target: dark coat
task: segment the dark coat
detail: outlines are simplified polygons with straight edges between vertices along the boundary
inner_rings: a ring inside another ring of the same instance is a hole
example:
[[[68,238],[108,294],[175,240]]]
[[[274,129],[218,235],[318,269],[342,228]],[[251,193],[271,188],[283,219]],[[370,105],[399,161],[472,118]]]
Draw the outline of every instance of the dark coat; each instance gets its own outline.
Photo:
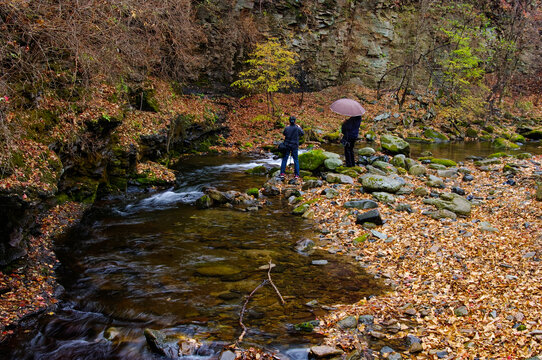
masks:
[[[352,141],[357,139],[359,135],[359,129],[361,122],[361,116],[353,116],[355,117],[351,117],[342,123],[341,131],[343,135],[348,141]]]
[[[284,143],[290,147],[291,148],[297,148],[299,145],[299,141],[300,137],[304,135],[304,131],[298,126],[294,124],[295,125],[291,125],[287,126],[284,130],[283,133],[285,137]]]

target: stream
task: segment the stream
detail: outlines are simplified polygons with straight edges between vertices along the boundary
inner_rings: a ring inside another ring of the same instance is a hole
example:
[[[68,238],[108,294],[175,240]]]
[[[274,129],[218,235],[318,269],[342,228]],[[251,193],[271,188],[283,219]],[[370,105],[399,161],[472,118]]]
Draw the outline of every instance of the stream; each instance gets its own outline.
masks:
[[[321,341],[318,335],[295,330],[293,325],[317,319],[337,304],[355,302],[364,297],[377,296],[387,289],[348,258],[319,251],[307,254],[296,251],[295,244],[308,238],[318,244],[325,241],[325,236],[315,232],[312,221],[290,215],[286,199],[269,198],[269,203],[259,211],[245,212],[227,208],[197,209],[192,203],[203,194],[204,186],[213,186],[220,190],[245,191],[252,187],[261,187],[266,177],[246,175],[244,171],[258,165],[279,166],[281,161],[270,156],[261,158],[210,156],[188,158],[179,170],[178,188],[152,193],[141,193],[132,188],[125,196],[106,199],[97,202],[79,225],[56,242],[56,252],[61,264],[57,272],[65,292],[57,311],[38,317],[31,327],[22,327],[7,341],[0,345],[0,359],[163,359],[149,350],[142,330],[150,328],[170,333],[181,333],[205,343],[205,350],[192,358],[213,358],[227,345],[234,343],[240,335],[239,315],[248,294],[267,278],[267,270],[259,269],[271,260],[276,265],[271,272],[273,281],[287,302],[282,306],[275,291],[268,285],[261,288],[248,302],[244,320],[248,331],[242,343],[243,347],[256,346],[280,353],[293,360],[306,360],[308,347]],[[413,145],[412,158],[429,149],[435,156],[461,161],[468,155],[486,156],[495,151],[483,143],[462,143],[461,147],[456,144]],[[521,151],[542,152],[538,143]],[[111,341],[104,335],[112,329],[119,334]],[[328,260],[325,265],[313,265],[313,260]],[[330,146],[330,150],[341,153],[341,147]]]

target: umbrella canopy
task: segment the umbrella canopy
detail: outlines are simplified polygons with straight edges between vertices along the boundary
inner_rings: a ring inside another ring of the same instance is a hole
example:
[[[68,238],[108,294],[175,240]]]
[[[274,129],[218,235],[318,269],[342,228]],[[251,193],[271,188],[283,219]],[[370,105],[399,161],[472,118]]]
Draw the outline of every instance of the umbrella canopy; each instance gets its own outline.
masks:
[[[337,100],[331,104],[330,109],[335,112],[342,115],[349,116],[359,116],[363,115],[366,111],[357,101],[351,99],[345,98]]]

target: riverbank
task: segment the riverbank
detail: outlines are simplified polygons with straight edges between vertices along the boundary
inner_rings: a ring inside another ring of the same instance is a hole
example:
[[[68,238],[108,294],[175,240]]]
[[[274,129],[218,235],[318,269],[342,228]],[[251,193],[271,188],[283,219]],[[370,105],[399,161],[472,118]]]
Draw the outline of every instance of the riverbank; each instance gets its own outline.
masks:
[[[413,192],[400,195],[387,204],[379,202],[378,209],[385,224],[375,227],[356,224],[358,212],[344,206],[346,202],[354,200],[374,200],[373,194],[360,192],[360,184],[334,186],[337,196],[326,198],[321,188],[307,191],[302,202],[311,204],[308,210],[328,243],[322,248],[331,252],[354,258],[365,270],[386,281],[394,289],[384,296],[361,300],[355,304],[345,304],[337,311],[322,319],[319,332],[326,336],[325,344],[349,352],[370,347],[382,357],[406,358],[496,358],[523,359],[542,354],[542,303],[540,279],[540,263],[542,256],[542,205],[535,199],[536,181],[540,177],[542,155],[527,160],[497,161],[490,165],[476,166],[471,162],[461,164],[461,171],[472,176],[472,180],[463,180],[460,173],[446,179],[437,189],[428,186],[425,176],[402,175]],[[453,188],[463,190],[473,205],[469,215],[438,218],[429,215],[435,208],[423,201]],[[517,170],[513,176],[502,168],[510,162]],[[437,176],[437,171],[428,168],[428,172]]]

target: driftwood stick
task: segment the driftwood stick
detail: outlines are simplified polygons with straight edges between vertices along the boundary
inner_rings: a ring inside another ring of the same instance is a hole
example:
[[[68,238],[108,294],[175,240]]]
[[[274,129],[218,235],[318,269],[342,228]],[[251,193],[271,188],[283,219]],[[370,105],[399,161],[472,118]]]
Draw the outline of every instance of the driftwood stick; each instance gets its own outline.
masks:
[[[276,292],[280,299],[283,306],[285,303],[285,302],[277,287],[276,287],[271,278],[270,272],[271,272],[272,265],[272,261],[270,259],[269,261],[268,278],[269,283],[270,283]]]
[[[239,323],[243,329],[243,330],[237,341],[238,343],[242,341],[247,331],[246,327],[243,323],[243,319],[245,311],[246,311],[246,307],[249,301],[256,291],[265,285],[268,281],[269,280],[265,279],[249,294],[243,305],[240,316],[239,321]]]

